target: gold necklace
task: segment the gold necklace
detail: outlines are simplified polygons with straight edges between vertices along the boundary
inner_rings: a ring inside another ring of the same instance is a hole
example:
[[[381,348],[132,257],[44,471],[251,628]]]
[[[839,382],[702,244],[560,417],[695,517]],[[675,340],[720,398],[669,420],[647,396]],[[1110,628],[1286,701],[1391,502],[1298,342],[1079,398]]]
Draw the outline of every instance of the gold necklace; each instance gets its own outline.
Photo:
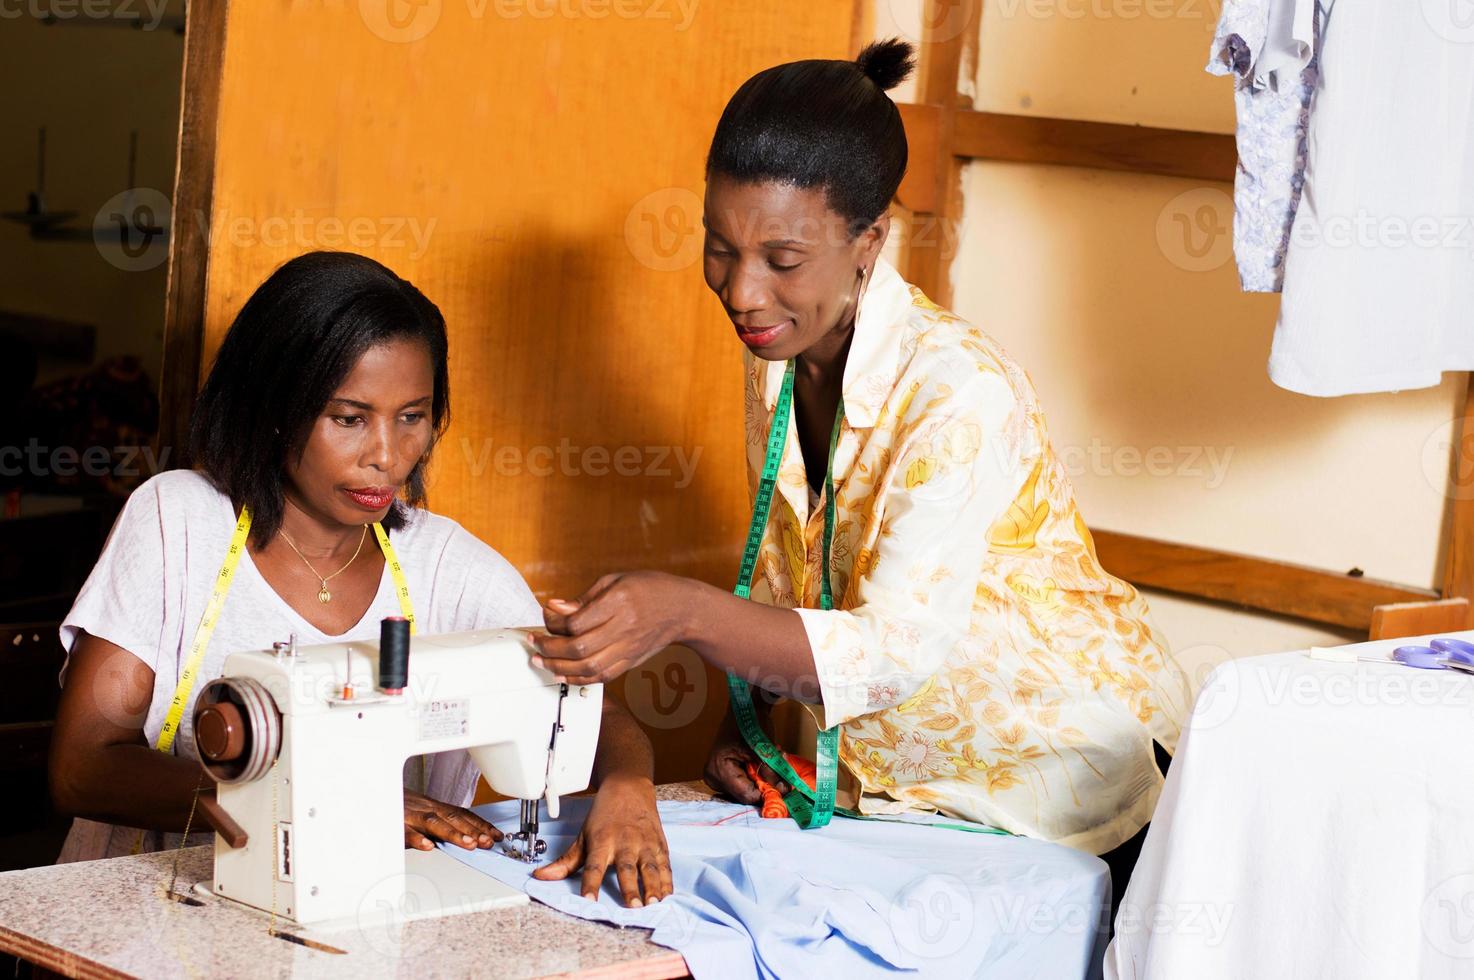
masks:
[[[292,541],[283,528],[279,533],[297,555],[302,559],[314,576],[320,579],[321,587],[317,595],[319,602],[325,604],[331,601],[332,595],[326,586],[329,580],[347,570],[358,556],[361,551],[367,532],[367,525],[364,525],[359,544],[352,558],[339,570],[325,577],[320,575]]]

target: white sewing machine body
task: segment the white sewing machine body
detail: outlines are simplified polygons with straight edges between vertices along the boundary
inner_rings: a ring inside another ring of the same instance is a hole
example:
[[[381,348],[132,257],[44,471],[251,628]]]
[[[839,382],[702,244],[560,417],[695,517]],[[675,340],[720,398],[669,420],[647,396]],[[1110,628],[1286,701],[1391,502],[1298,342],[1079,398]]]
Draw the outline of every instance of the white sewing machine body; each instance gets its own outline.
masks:
[[[413,638],[406,687],[397,695],[379,691],[379,645],[371,641],[329,644],[298,649],[235,653],[226,659],[222,677],[203,688],[195,716],[204,767],[218,780],[218,803],[249,837],[239,848],[216,835],[212,892],[304,924],[366,917],[416,918],[527,902],[525,896],[437,851],[421,852],[404,848],[404,762],[415,756],[466,748],[493,790],[532,805],[532,837],[536,837],[536,802],[545,798],[556,817],[558,797],[588,788],[601,719],[602,685],[562,685],[549,672],[531,667],[526,630],[489,630]],[[220,755],[230,728],[219,721],[222,701],[245,730],[244,742],[231,731],[228,741],[239,757],[223,762],[207,759],[206,743]],[[213,707],[216,716],[201,741],[199,717]],[[409,787],[419,784],[412,766]]]

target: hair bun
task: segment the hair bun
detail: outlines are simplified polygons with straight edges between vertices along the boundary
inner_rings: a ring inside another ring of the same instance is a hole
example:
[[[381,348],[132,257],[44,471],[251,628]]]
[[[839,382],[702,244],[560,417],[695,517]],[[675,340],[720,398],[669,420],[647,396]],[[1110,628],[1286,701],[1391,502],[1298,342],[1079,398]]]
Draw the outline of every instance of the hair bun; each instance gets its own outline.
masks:
[[[895,37],[872,43],[864,48],[854,62],[862,73],[883,91],[890,90],[911,75],[915,65],[915,49],[911,43]]]

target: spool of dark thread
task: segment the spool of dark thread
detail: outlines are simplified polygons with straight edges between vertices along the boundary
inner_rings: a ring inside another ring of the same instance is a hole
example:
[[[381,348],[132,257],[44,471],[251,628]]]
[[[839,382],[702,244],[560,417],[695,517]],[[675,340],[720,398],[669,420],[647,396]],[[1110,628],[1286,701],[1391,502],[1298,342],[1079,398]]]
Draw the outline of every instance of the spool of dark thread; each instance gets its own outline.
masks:
[[[400,695],[407,686],[410,649],[410,625],[407,619],[401,616],[392,616],[382,619],[379,652],[379,673],[378,686],[385,694]]]

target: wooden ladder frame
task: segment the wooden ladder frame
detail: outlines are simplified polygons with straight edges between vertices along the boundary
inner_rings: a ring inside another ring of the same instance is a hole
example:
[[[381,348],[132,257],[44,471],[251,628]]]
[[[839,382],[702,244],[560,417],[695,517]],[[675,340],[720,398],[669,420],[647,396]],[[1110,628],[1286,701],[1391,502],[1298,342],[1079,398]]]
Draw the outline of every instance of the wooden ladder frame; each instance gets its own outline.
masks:
[[[910,147],[910,167],[897,196],[909,229],[901,258],[903,275],[944,307],[952,302],[949,274],[959,237],[952,232],[962,217],[962,171],[969,160],[986,160],[1059,165],[1232,182],[1237,159],[1233,135],[977,111],[959,90],[958,77],[966,54],[977,51],[983,0],[924,0],[924,36],[920,48],[917,103],[900,105]],[[1109,531],[1093,533],[1103,566],[1134,584],[1367,632],[1374,639],[1471,628],[1470,596],[1474,594],[1474,384],[1467,378],[1465,400],[1455,430],[1453,467],[1448,488],[1450,511],[1444,524],[1442,588],[1437,591],[1277,561]]]

